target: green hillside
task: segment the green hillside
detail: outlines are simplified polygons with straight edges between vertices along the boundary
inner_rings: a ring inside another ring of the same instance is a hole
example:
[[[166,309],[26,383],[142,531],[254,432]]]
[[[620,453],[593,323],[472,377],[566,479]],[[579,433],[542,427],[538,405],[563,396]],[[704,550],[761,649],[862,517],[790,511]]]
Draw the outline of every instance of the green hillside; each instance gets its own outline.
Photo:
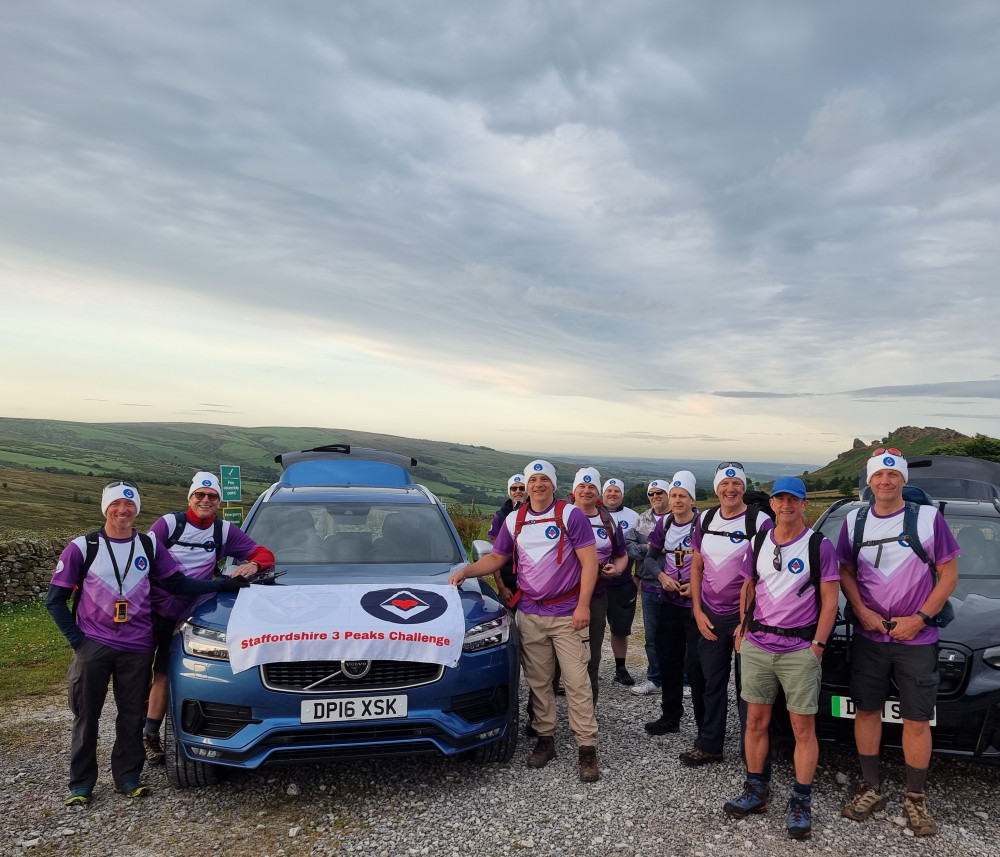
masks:
[[[971,440],[968,436],[947,428],[905,426],[896,429],[884,438],[867,443],[856,439],[851,450],[842,453],[832,462],[816,471],[803,475],[803,479],[810,491],[827,490],[838,490],[846,496],[856,495],[859,471],[864,468],[874,449],[883,446],[898,448],[904,456],[937,454],[944,445],[954,447]]]

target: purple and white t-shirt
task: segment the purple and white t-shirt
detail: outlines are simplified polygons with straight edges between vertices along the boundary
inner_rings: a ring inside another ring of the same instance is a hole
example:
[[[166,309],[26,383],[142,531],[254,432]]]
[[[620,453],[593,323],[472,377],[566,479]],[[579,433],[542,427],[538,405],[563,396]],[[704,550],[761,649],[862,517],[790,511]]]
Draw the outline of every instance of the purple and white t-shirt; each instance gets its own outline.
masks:
[[[639,514],[629,507],[622,507],[617,510],[609,510],[612,517],[616,522],[627,552],[627,543],[631,532],[639,520]],[[632,575],[634,561],[630,559],[623,573],[618,577],[607,581],[608,587],[615,587],[626,584],[633,585]]]
[[[664,573],[683,584],[689,583],[694,549],[692,529],[696,516],[684,523],[678,523],[670,516],[671,525],[665,533],[664,526],[668,516],[664,515],[657,523],[647,542],[652,546],[664,552]],[[684,607],[692,607],[691,597],[683,597],[679,593],[660,589],[660,600]]]
[[[710,509],[699,516],[694,535],[694,550],[701,554],[704,564],[701,592],[701,596],[704,607],[716,615],[725,616],[739,612],[743,577],[740,572],[745,556],[752,547],[747,537],[746,511],[732,518],[724,517],[721,510],[717,510],[710,524],[711,533],[703,533],[703,519]],[[756,522],[757,532],[773,529],[773,522],[765,513],[758,511]],[[714,531],[733,535],[713,535]]]
[[[86,576],[81,575],[86,553],[86,536],[72,540],[61,553],[51,583],[57,587],[73,588],[82,584],[76,622],[86,637],[114,649],[132,652],[147,652],[153,649],[151,590],[151,578],[167,578],[183,570],[153,536],[153,555],[148,557],[137,534],[131,539],[105,539],[102,533],[97,554]],[[117,601],[127,601],[127,622],[114,623],[115,605]],[[109,551],[109,544],[118,568],[118,578]]]
[[[525,613],[550,616],[570,616],[579,604],[578,594],[548,605],[541,605],[538,601],[554,598],[572,590],[581,583],[582,566],[574,550],[595,544],[595,534],[586,514],[568,502],[564,507],[562,518],[566,533],[564,537],[555,520],[555,503],[541,513],[535,513],[528,507],[524,525],[516,539],[518,582],[523,596],[518,603],[518,609]],[[494,544],[494,553],[511,556],[515,548],[514,534],[517,514],[507,516]],[[559,542],[562,541],[562,557],[559,561]]]
[[[810,579],[809,539],[813,532],[809,527],[791,541],[780,545],[781,570],[774,570],[774,551],[777,544],[773,529],[764,541],[756,563],[755,604],[753,618],[763,625],[786,629],[802,628],[818,623],[819,611],[816,589],[811,585],[803,587]],[[811,640],[795,637],[782,636],[762,631],[750,631],[746,638],[767,653],[781,654],[800,650],[811,646]],[[834,545],[824,537],[820,544],[820,582],[839,581],[839,572]],[[753,555],[752,548],[746,555],[741,571],[742,578],[754,580]]]
[[[878,516],[872,507],[867,514],[862,541],[874,541],[884,538],[899,537],[879,546],[861,547],[857,561],[857,582],[862,602],[885,618],[916,615],[934,586],[930,569],[913,551],[905,540],[903,524],[904,510],[885,517]],[[930,505],[918,507],[917,535],[929,558],[939,565],[959,556],[960,548],[939,510]],[[852,510],[846,517],[838,540],[837,559],[846,566],[854,567],[853,536],[858,510]],[[912,641],[894,641],[887,633],[869,632],[858,623],[853,631],[876,642],[903,642],[916,645],[936,642],[939,638],[938,629],[932,625],[922,628]]]
[[[175,544],[169,548],[170,555],[176,560],[187,577],[204,580],[212,580],[216,569],[216,552],[214,542],[214,519],[205,527],[194,526],[187,518],[179,540],[185,544]],[[175,621],[185,617],[202,596],[174,595],[158,585],[151,588],[153,609],[158,615]],[[258,545],[238,527],[227,521],[222,521],[223,556],[243,560],[257,549]],[[172,513],[158,519],[149,530],[159,544],[166,544],[177,520]]]
[[[625,542],[620,530],[616,528],[609,533],[599,512],[588,518],[595,535],[599,567],[612,561],[612,557],[626,556]],[[592,597],[597,598],[605,596],[609,586],[620,581],[622,576],[611,579],[599,576]]]

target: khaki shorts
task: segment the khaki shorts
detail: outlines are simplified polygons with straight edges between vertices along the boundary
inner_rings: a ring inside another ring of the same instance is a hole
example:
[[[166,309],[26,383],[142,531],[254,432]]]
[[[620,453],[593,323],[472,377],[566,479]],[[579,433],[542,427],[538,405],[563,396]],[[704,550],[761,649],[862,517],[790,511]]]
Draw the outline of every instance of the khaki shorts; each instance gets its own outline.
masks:
[[[821,679],[821,668],[818,660],[810,647],[782,654],[773,654],[762,650],[745,638],[741,646],[742,682],[742,698],[749,703],[769,705],[775,703],[779,686],[784,690],[788,711],[803,715],[817,714]]]

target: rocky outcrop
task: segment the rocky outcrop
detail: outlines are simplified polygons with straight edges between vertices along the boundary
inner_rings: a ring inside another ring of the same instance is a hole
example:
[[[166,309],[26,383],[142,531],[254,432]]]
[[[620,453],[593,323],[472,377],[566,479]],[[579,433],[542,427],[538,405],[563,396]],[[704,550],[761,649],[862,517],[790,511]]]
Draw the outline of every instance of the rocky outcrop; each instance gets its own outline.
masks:
[[[20,539],[0,543],[0,603],[17,603],[41,597],[47,591],[56,563],[65,543],[61,541],[46,539]]]

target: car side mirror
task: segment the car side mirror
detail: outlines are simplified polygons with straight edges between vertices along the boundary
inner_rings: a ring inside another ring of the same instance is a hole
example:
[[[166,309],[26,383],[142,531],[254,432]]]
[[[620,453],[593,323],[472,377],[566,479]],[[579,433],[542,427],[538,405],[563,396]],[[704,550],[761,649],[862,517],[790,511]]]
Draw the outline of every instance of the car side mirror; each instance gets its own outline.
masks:
[[[477,539],[472,542],[472,546],[473,562],[477,561],[493,552],[493,545],[487,540]]]

